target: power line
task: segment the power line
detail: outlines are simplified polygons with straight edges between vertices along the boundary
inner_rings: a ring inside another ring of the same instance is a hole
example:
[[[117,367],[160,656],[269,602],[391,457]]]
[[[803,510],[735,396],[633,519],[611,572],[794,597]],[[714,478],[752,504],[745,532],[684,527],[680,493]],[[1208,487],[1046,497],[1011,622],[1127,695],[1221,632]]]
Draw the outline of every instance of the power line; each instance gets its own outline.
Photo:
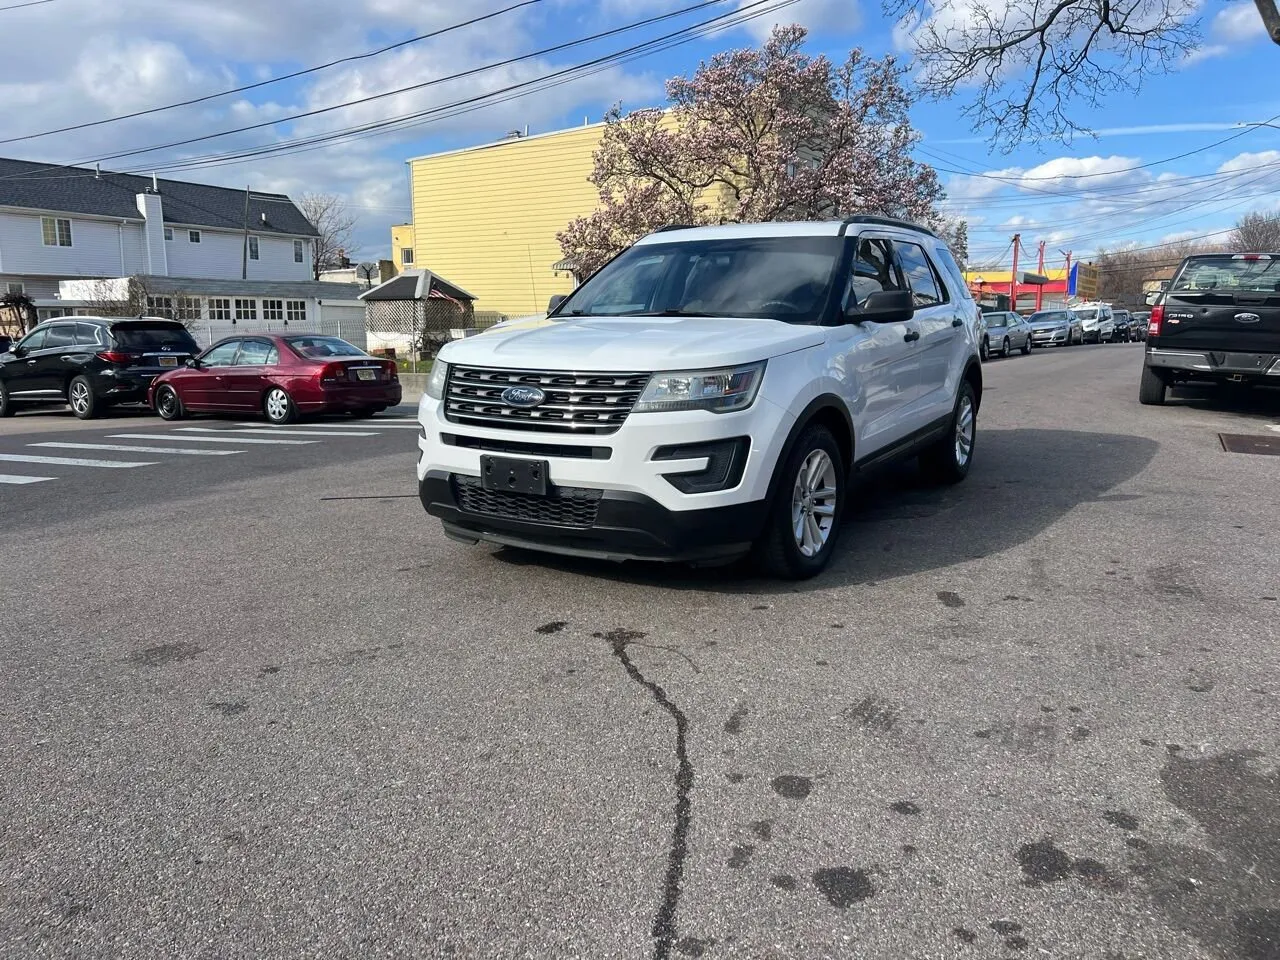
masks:
[[[0,145],[41,138],[61,133],[80,130],[193,105],[308,75],[339,65],[375,57],[381,54],[474,25],[540,2],[542,0],[523,0],[502,9],[364,53],[345,57],[280,76],[178,102],[138,111],[131,113],[0,140]],[[37,2],[52,2],[52,0],[37,0]]]
[[[435,79],[390,90],[358,99],[298,113],[287,117],[279,118],[168,143],[114,153],[78,163],[109,161],[189,145],[238,133],[246,132],[323,114],[426,88],[567,49],[721,3],[726,0],[705,0],[691,6],[533,52]],[[763,5],[770,0],[757,0],[743,10]],[[796,0],[785,0],[781,5],[788,5]],[[718,20],[731,16],[727,13]]]
[[[48,3],[54,2],[54,0],[28,0],[28,2],[21,3],[0,7],[0,12],[2,12],[36,6]]]
[[[603,71],[617,64],[639,59],[758,17],[793,4],[798,0],[759,0],[747,6],[604,56],[498,90],[420,111],[312,136],[246,148],[239,152],[212,154],[179,160],[167,165],[138,167],[139,170],[179,170],[228,165],[262,157],[300,153],[321,148],[329,144],[377,135],[392,130],[403,130],[481,109],[493,104],[515,99]],[[704,4],[652,19],[662,19],[708,5]]]

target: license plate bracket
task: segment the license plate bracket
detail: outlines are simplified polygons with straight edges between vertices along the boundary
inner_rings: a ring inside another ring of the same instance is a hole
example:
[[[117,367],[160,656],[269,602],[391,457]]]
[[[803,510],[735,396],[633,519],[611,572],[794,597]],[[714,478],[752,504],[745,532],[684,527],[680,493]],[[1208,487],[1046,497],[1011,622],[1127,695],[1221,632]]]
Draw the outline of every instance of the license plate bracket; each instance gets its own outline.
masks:
[[[178,363],[178,357],[159,357],[159,365],[163,367],[176,367]]]
[[[481,455],[481,482],[484,489],[497,492],[519,493],[536,496],[548,496],[548,461],[531,460]]]
[[[376,379],[377,371],[369,368],[361,368],[356,370],[358,379],[362,381],[371,381]]]

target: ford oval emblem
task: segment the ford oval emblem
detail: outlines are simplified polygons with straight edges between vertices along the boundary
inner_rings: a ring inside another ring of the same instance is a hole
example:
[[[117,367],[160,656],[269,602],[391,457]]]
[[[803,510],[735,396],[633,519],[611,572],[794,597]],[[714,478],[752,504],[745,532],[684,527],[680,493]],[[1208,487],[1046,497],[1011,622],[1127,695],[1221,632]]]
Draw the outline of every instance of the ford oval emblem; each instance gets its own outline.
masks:
[[[1250,324],[1260,322],[1261,318],[1260,316],[1254,313],[1242,312],[1244,313],[1237,313],[1234,318],[1238,322]]]
[[[506,388],[501,394],[501,400],[508,406],[524,409],[532,408],[544,402],[546,398],[545,392],[536,387],[518,385]]]

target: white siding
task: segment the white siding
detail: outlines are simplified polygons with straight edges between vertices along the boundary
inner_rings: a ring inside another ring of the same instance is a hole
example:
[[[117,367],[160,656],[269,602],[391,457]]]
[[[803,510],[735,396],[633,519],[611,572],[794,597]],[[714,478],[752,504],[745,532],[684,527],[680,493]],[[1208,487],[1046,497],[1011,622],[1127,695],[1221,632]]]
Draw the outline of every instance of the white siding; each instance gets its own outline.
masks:
[[[173,226],[174,240],[168,243],[169,276],[178,277],[198,277],[218,279],[241,279],[244,233]],[[293,244],[291,239],[259,235],[260,261],[248,260],[248,280],[308,280],[312,278],[307,248],[309,244],[304,244],[304,262],[300,264],[293,262]],[[190,243],[189,229],[200,229],[201,243]]]
[[[29,274],[68,277],[92,277],[113,276],[142,271],[144,267],[141,246],[142,225],[136,222],[102,221],[69,216],[72,226],[72,247],[47,246],[43,245],[40,215],[0,211],[0,270],[7,274]],[[122,238],[126,255],[121,256]]]
[[[19,275],[2,275],[0,279],[0,295],[6,293],[8,282],[21,282],[24,288],[23,292],[28,296],[34,299],[51,299],[57,297],[59,290],[58,280],[47,278],[32,278]]]

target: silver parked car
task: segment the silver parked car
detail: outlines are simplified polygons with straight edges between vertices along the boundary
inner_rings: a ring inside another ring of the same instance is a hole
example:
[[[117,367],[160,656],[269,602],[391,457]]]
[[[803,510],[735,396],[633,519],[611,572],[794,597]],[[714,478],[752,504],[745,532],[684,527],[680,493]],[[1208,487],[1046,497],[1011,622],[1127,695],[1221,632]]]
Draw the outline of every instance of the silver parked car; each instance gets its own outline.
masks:
[[[1038,346],[1047,345],[1069,346],[1084,342],[1084,331],[1082,322],[1075,314],[1067,310],[1052,310],[1033,313],[1027,321],[1031,329],[1033,343]]]
[[[1031,329],[1027,322],[1017,313],[1005,311],[984,313],[986,328],[987,353],[1007,357],[1015,350],[1019,350],[1024,354],[1030,353],[1032,346]]]

